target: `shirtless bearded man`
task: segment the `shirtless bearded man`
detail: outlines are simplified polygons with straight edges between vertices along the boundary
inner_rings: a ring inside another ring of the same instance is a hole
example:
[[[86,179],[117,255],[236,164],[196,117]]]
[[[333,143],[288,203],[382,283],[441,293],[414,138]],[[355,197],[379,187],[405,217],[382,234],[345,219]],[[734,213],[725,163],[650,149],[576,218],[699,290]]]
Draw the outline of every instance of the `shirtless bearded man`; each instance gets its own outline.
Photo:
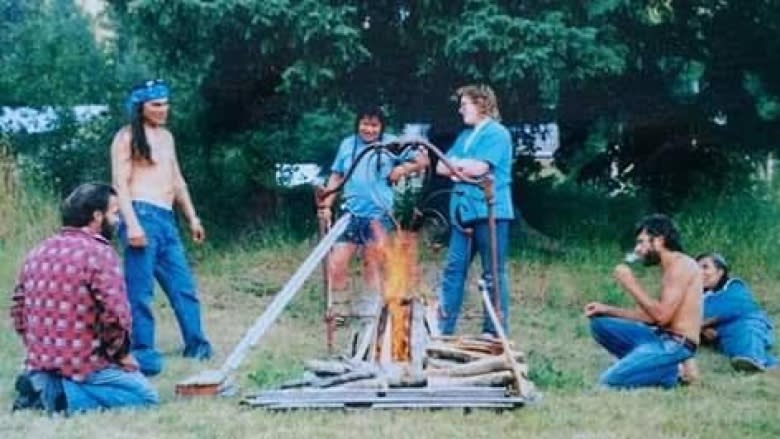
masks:
[[[195,210],[177,160],[173,136],[165,127],[169,111],[169,86],[162,80],[145,81],[133,88],[128,98],[127,107],[130,123],[115,135],[111,149],[113,183],[117,191],[123,220],[119,230],[125,258],[125,276],[132,315],[132,351],[145,375],[155,375],[162,370],[162,358],[155,348],[154,321],[152,303],[155,277],[164,291],[173,309],[184,341],[183,356],[207,360],[211,355],[211,347],[201,327],[200,305],[193,276],[187,263],[182,243],[175,223],[174,204],[179,205],[189,224],[193,240],[199,244],[205,239],[205,232]]]
[[[690,257],[683,253],[678,230],[667,216],[656,214],[644,218],[638,225],[635,232],[636,239],[635,254],[647,265],[660,265],[662,277],[660,297],[656,299],[647,294],[626,264],[619,264],[614,271],[614,275],[621,288],[638,304],[635,309],[619,308],[596,302],[585,305],[585,315],[590,318],[591,331],[595,340],[619,359],[601,375],[600,384],[612,387],[630,387],[651,386],[672,387],[678,383],[680,365],[687,361],[686,367],[690,367],[698,345],[702,311],[701,306],[702,277],[696,262]]]

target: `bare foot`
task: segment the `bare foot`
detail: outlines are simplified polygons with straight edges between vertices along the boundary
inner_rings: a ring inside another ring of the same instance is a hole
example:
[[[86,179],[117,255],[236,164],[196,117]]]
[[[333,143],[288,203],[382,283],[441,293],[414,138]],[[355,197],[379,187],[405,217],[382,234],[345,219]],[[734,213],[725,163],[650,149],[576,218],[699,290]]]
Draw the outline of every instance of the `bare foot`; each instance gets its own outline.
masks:
[[[691,358],[678,365],[678,371],[679,377],[681,384],[686,385],[690,385],[695,383],[700,380],[700,375],[698,367],[696,362],[694,358]]]

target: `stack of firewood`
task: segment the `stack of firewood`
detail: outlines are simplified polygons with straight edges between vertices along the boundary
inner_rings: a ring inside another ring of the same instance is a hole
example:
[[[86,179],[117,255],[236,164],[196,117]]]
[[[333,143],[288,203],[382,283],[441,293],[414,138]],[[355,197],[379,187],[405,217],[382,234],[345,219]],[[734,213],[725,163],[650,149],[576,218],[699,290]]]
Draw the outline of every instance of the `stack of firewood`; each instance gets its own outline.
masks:
[[[458,336],[434,336],[425,350],[425,376],[430,387],[483,386],[510,386],[518,382],[522,385],[531,385],[527,380],[528,370],[524,355],[518,352],[505,353],[501,342],[497,340],[478,337]],[[514,362],[507,356],[512,355]]]
[[[305,373],[302,378],[282,384],[282,389],[301,388],[368,388],[409,387],[434,387],[438,388],[479,386],[484,387],[515,387],[523,395],[533,393],[533,386],[527,378],[528,368],[523,354],[515,351],[509,353],[514,361],[504,351],[501,341],[479,337],[459,336],[434,336],[424,348],[423,370],[417,370],[409,364],[382,364],[345,358],[322,360],[309,360],[304,363]]]

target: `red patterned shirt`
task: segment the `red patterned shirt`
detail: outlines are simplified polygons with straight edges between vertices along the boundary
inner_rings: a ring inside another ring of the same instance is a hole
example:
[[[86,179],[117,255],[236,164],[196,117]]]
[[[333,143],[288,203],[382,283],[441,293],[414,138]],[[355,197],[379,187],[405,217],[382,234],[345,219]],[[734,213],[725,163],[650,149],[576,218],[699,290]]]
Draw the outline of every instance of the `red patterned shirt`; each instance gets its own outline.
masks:
[[[116,252],[105,238],[85,228],[63,227],[60,232],[42,242],[28,254],[21,269],[12,299],[11,315],[16,330],[21,337],[26,348],[26,365],[29,370],[52,371],[81,382],[91,372],[107,367],[125,353],[128,344],[131,320],[124,282]]]

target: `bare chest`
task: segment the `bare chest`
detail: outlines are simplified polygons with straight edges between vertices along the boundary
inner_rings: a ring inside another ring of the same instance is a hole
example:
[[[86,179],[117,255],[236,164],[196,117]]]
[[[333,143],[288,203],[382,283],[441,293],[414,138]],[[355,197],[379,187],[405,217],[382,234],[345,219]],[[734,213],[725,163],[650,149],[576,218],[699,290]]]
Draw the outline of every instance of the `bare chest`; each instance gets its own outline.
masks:
[[[174,168],[176,161],[176,157],[173,142],[170,136],[160,135],[156,135],[147,133],[147,139],[150,148],[151,162],[143,160],[136,161],[134,168],[142,172],[167,172]]]

